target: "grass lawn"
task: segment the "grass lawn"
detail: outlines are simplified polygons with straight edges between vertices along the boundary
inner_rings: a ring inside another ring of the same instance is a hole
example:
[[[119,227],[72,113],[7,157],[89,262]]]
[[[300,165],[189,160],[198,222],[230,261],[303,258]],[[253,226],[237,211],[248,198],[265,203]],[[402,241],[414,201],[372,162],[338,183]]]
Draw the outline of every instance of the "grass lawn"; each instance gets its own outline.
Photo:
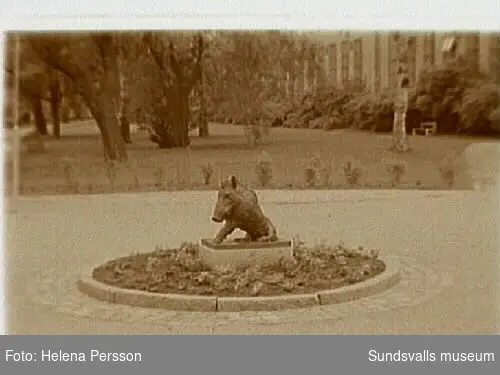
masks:
[[[259,186],[255,169],[258,158],[264,150],[271,156],[273,164],[272,180],[269,188],[306,188],[305,171],[314,155],[319,155],[324,162],[332,163],[333,171],[328,184],[316,188],[348,188],[342,166],[347,158],[353,158],[364,172],[357,188],[391,188],[390,178],[382,161],[389,158],[405,161],[408,169],[398,188],[442,189],[447,187],[441,178],[437,168],[439,162],[450,152],[460,153],[470,144],[480,139],[438,136],[433,137],[409,136],[411,152],[399,156],[387,151],[391,143],[391,136],[351,131],[339,132],[325,132],[317,130],[289,129],[274,128],[263,145],[253,148],[248,145],[241,126],[211,125],[211,137],[203,139],[193,135],[190,150],[180,149],[161,150],[150,141],[145,134],[134,134],[132,144],[128,146],[129,163],[116,167],[114,178],[109,179],[109,170],[103,160],[103,151],[99,134],[92,133],[92,124],[87,124],[87,130],[81,134],[77,132],[63,136],[60,140],[46,139],[46,152],[26,152],[21,153],[20,187],[23,195],[116,192],[197,189],[216,189],[221,176],[233,174],[254,188]],[[212,180],[209,185],[205,185],[200,166],[209,162],[215,166]],[[6,177],[8,192],[11,174],[11,170]],[[462,184],[455,188],[470,188]],[[65,128],[70,129],[74,124],[68,124]]]

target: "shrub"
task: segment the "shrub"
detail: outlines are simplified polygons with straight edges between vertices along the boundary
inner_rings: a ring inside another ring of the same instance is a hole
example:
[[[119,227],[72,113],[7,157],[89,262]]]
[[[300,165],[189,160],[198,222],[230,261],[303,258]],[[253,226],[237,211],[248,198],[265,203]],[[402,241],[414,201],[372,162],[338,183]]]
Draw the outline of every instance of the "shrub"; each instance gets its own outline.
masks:
[[[439,133],[455,133],[465,131],[470,134],[482,134],[495,132],[496,127],[489,119],[491,114],[499,104],[499,86],[493,83],[491,78],[476,71],[464,60],[459,59],[442,67],[434,68],[423,73],[417,83],[416,92],[416,106],[421,113],[423,119],[436,121]]]
[[[201,171],[205,185],[210,185],[212,177],[214,173],[214,165],[212,162],[208,162],[205,164],[200,166]]]
[[[334,166],[332,162],[324,162],[320,170],[320,182],[323,187],[327,187],[330,186],[331,178],[333,174],[334,170]]]
[[[129,171],[133,178],[133,183],[134,189],[139,190],[141,186],[139,177],[137,173],[138,169],[138,166],[135,161],[131,160],[127,163],[128,173]]]
[[[450,153],[444,158],[440,162],[438,166],[438,171],[439,169],[440,176],[446,185],[450,188],[454,186],[457,174],[457,158],[455,154]]]
[[[67,185],[69,189],[72,193],[79,193],[80,187],[80,183],[76,165],[75,161],[71,158],[66,157],[61,160],[64,175]]]
[[[383,162],[391,180],[391,186],[395,187],[400,184],[402,179],[407,172],[407,163],[403,160],[384,160]]]
[[[354,95],[348,103],[344,106],[344,110],[348,113],[348,117],[352,127],[362,130],[381,131],[388,131],[392,130],[393,101],[389,92],[376,93],[368,92],[362,92]]]
[[[361,167],[357,165],[357,162],[352,159],[348,158],[343,164],[343,172],[346,183],[350,186],[355,186],[359,184],[359,181],[362,176],[362,171]]]
[[[497,125],[490,119],[492,114],[500,105],[500,87],[490,82],[482,82],[470,88],[465,89],[463,95],[459,113],[460,114],[461,126],[467,132],[472,132],[477,134],[492,133],[497,131]]]
[[[361,92],[359,87],[340,88],[332,87],[321,87],[314,92],[306,95],[295,105],[285,112],[284,116],[283,126],[290,128],[312,128],[329,130],[343,128],[350,126],[349,113],[344,110],[344,106],[356,93]]]
[[[331,177],[333,173],[333,164],[328,162],[324,162],[319,154],[310,159],[309,165],[305,169],[304,173],[305,181],[306,186],[311,187],[317,185],[318,183],[323,187],[329,186]]]
[[[157,166],[154,173],[155,181],[155,187],[158,189],[164,189],[165,187],[166,178],[166,174],[165,170],[163,166]]]
[[[257,161],[256,170],[257,178],[261,187],[267,187],[270,185],[272,178],[273,167],[271,158],[264,150]]]
[[[306,186],[311,187],[316,185],[319,173],[321,166],[321,159],[319,155],[314,155],[309,162],[309,164],[306,168],[304,178],[305,176],[305,182]]]
[[[316,174],[316,170],[310,166],[306,167],[304,176],[305,178],[305,182],[306,186],[311,187],[315,185],[317,177]]]
[[[327,117],[327,122],[326,120],[323,124],[323,130],[333,130],[342,129],[346,127],[344,120],[341,115],[340,112],[335,110]]]
[[[314,119],[310,121],[309,128],[314,129],[322,129],[325,127],[325,123],[329,122],[328,121],[328,119],[326,116],[322,116]]]

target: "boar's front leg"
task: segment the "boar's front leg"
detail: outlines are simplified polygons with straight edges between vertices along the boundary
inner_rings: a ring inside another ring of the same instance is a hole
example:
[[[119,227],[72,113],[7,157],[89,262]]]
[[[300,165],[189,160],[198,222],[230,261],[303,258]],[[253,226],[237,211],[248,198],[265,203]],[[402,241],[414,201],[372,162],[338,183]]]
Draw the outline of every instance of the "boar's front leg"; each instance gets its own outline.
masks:
[[[215,243],[219,244],[229,235],[235,230],[235,226],[230,222],[226,221],[215,237],[214,240]]]

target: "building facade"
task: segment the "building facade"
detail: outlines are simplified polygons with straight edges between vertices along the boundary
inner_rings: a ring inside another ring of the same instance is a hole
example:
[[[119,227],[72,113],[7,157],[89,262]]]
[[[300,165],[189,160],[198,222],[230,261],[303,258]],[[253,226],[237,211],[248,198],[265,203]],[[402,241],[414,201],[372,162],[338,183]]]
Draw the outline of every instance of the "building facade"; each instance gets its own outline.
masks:
[[[416,83],[420,75],[425,69],[435,66],[442,66],[446,61],[460,56],[465,58],[478,69],[493,76],[496,81],[500,83],[500,33],[441,33],[433,32],[406,34],[391,32],[350,32],[348,33],[334,33],[329,37],[322,36],[322,43],[326,43],[327,59],[328,63],[325,67],[328,71],[326,76],[332,84],[343,85],[353,80],[361,80],[374,92],[395,88],[397,84],[397,69],[398,53],[396,39],[398,34],[406,37],[408,41],[407,54],[407,62],[410,87]]]

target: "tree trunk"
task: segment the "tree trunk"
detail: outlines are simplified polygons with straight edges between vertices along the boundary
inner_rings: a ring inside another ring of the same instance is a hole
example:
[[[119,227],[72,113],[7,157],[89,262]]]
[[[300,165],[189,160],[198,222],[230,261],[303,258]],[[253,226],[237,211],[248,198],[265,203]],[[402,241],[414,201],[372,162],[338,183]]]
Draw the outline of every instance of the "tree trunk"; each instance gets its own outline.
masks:
[[[47,124],[45,116],[43,112],[43,109],[41,99],[38,97],[33,97],[31,100],[32,109],[34,117],[35,122],[35,126],[38,131],[39,135],[47,135],[48,133]]]
[[[199,88],[200,102],[199,128],[199,137],[209,137],[209,131],[207,118],[206,103],[205,98],[204,77],[204,68],[200,76]]]
[[[190,142],[189,137],[189,91],[181,87],[178,90],[178,94],[176,98],[175,97],[177,103],[173,104],[172,111],[173,125],[171,129],[172,133],[172,147],[184,147],[188,146]]]
[[[124,140],[120,130],[120,125],[116,113],[116,109],[114,103],[109,97],[102,95],[91,94],[89,98],[85,97],[84,99],[87,103],[92,115],[96,121],[101,133],[103,142],[105,160],[127,161],[127,156],[126,149]],[[96,98],[94,100],[90,98]]]
[[[200,121],[199,130],[199,136],[202,137],[208,137],[209,135],[209,130],[207,118],[206,113],[202,112],[200,117],[201,117]]]
[[[51,113],[53,125],[53,133],[58,140],[61,136],[61,118],[60,114],[62,97],[61,89],[58,82],[52,86],[50,90],[50,101]]]
[[[199,136],[202,137],[208,137],[209,135],[209,131],[207,115],[204,93],[202,91],[200,103],[199,128]]]
[[[409,148],[407,137],[406,124],[406,120],[408,101],[408,93],[406,88],[399,88],[395,104],[394,120],[393,125],[393,140],[392,149],[397,152],[407,152]]]
[[[128,93],[128,89],[124,70],[125,66],[124,67],[125,62],[123,56],[117,56],[117,62],[119,85],[119,114],[121,133],[123,138],[126,143],[131,143],[131,137],[130,122],[128,118],[129,114],[128,108],[129,106]]]
[[[100,121],[99,121],[101,132],[103,138],[104,154],[105,160],[127,161],[127,155],[124,140],[120,131],[120,127],[118,121],[114,112],[108,111],[112,108],[105,109],[109,106],[103,106],[104,112],[100,117]]]
[[[393,139],[393,141],[391,149],[396,152],[403,153],[409,151],[409,147],[406,130],[406,117],[408,106],[408,86],[409,84],[407,58],[408,52],[408,39],[400,35],[396,42],[397,43],[398,57],[398,83],[394,107]]]
[[[102,134],[105,160],[127,161],[127,155],[125,142],[121,132],[120,119],[120,91],[119,58],[115,43],[113,38],[105,37],[99,39],[100,46],[105,52],[104,72],[98,89],[87,84],[87,104],[97,122]],[[92,82],[89,78],[87,82]]]
[[[123,138],[126,143],[132,143],[131,138],[130,122],[129,121],[127,117],[127,116],[122,114],[120,118],[120,123],[121,133]]]

